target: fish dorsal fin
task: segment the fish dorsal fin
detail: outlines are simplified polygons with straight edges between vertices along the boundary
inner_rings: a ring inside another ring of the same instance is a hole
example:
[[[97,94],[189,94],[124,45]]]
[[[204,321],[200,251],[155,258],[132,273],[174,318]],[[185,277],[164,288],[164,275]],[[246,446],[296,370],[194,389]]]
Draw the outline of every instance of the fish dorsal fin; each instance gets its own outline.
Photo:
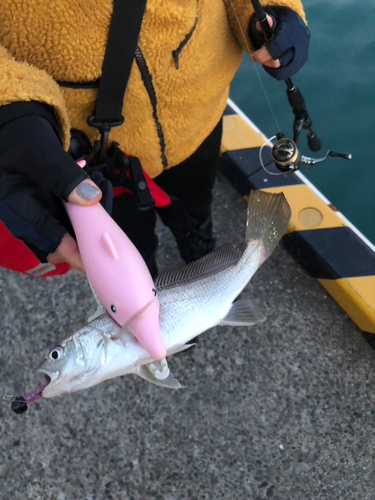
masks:
[[[228,243],[217,249],[200,259],[185,266],[172,270],[161,273],[157,278],[155,282],[155,285],[158,290],[183,284],[197,280],[223,270],[232,265],[238,262],[242,254],[241,251],[232,244]]]
[[[134,373],[150,383],[166,388],[171,389],[178,389],[182,387],[182,386],[178,380],[171,372],[168,377],[162,380],[157,379],[150,371],[146,366],[142,366]]]
[[[240,326],[247,326],[255,324],[261,322],[263,322],[266,318],[260,310],[255,302],[249,299],[240,299],[233,303],[231,308],[226,316],[220,323],[221,325]]]

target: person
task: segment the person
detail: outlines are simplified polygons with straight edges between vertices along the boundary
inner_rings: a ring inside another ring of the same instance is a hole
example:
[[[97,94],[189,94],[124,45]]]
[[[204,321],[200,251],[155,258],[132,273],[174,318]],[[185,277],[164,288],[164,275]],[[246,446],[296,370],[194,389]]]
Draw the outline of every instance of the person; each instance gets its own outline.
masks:
[[[124,123],[110,131],[110,141],[131,156],[139,159],[144,171],[154,184],[175,201],[169,208],[159,207],[158,212],[163,221],[172,230],[183,259],[188,263],[197,259],[214,249],[211,215],[212,192],[220,153],[222,118],[229,92],[229,86],[241,62],[243,51],[250,49],[252,56],[274,78],[282,80],[294,75],[307,60],[309,39],[303,7],[299,0],[264,1],[270,24],[275,28],[273,39],[266,43],[250,2],[246,0],[148,0],[123,105]],[[76,163],[77,159],[88,154],[99,132],[87,124],[95,106],[113,5],[112,0],[98,0],[19,2],[4,0],[0,14],[0,218],[3,223],[0,233],[0,265],[31,273],[8,262],[20,254],[11,250],[14,237],[26,244],[35,259],[32,265],[46,262],[58,268],[64,262],[84,272],[84,267],[61,200],[86,205],[98,203],[102,194],[100,189]],[[155,257],[157,242],[155,234],[156,215],[154,209],[138,211],[138,197],[121,188],[113,202],[112,216],[137,246],[154,277],[157,273]]]

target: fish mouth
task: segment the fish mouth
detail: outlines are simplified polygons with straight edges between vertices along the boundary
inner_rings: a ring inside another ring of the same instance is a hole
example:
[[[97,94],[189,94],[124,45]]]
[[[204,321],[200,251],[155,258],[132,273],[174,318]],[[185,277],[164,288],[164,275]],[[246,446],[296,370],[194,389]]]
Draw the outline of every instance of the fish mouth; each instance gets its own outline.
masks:
[[[40,369],[38,370],[37,371],[37,376],[41,385],[39,389],[42,393],[43,398],[44,397],[48,397],[48,394],[46,394],[54,385],[54,384],[58,378],[60,373],[59,371],[54,372],[50,372],[46,370]]]
[[[40,370],[38,370],[37,373],[39,381],[42,385],[46,386],[50,384],[52,380],[51,375],[47,372]]]
[[[39,370],[37,372],[37,376],[39,380],[40,384],[36,389],[29,393],[24,397],[24,401],[28,404],[34,403],[36,401],[44,397],[44,390],[51,384],[52,380],[51,373]]]

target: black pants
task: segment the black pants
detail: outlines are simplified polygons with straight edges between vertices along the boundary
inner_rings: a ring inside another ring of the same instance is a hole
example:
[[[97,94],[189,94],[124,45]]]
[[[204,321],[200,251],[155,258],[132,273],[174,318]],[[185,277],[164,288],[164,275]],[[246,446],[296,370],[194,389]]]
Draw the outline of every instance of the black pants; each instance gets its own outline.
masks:
[[[175,200],[169,207],[157,209],[163,223],[173,229],[185,228],[190,218],[200,224],[204,224],[210,217],[211,213],[212,195],[220,154],[222,131],[222,120],[219,124],[195,152],[195,153],[180,164],[165,171],[153,180]],[[156,274],[155,254],[158,242],[155,234],[156,214],[154,209],[143,211],[137,211],[137,197],[128,193],[115,197],[112,216],[136,246],[145,260],[152,274]]]

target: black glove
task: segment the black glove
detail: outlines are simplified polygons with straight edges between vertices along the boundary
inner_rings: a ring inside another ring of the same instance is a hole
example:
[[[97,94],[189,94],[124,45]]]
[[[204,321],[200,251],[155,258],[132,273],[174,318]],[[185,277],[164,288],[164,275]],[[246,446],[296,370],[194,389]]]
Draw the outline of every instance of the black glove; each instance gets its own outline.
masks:
[[[100,202],[106,211],[111,215],[113,210],[113,200],[114,196],[112,183],[106,178],[105,178],[101,172],[97,171],[90,176],[90,179],[97,184],[100,189],[102,193],[102,197]]]
[[[15,237],[22,239],[41,261],[45,262],[48,255],[56,250],[68,229],[71,234],[72,229],[61,199],[65,200],[77,185],[87,178],[87,175],[63,149],[59,136],[59,128],[52,109],[46,105],[34,102],[28,103],[13,103],[0,109],[0,218]]]
[[[263,65],[264,70],[271,76],[277,80],[286,80],[298,72],[308,59],[308,52],[310,36],[310,32],[306,25],[298,14],[288,7],[272,6],[264,7],[264,11],[273,18],[274,22],[273,37],[271,41],[266,41],[263,33],[256,28],[256,24],[257,20],[255,15],[252,16],[249,27],[249,36],[256,51],[264,44],[274,60],[279,59],[281,64],[280,68],[271,68]]]

